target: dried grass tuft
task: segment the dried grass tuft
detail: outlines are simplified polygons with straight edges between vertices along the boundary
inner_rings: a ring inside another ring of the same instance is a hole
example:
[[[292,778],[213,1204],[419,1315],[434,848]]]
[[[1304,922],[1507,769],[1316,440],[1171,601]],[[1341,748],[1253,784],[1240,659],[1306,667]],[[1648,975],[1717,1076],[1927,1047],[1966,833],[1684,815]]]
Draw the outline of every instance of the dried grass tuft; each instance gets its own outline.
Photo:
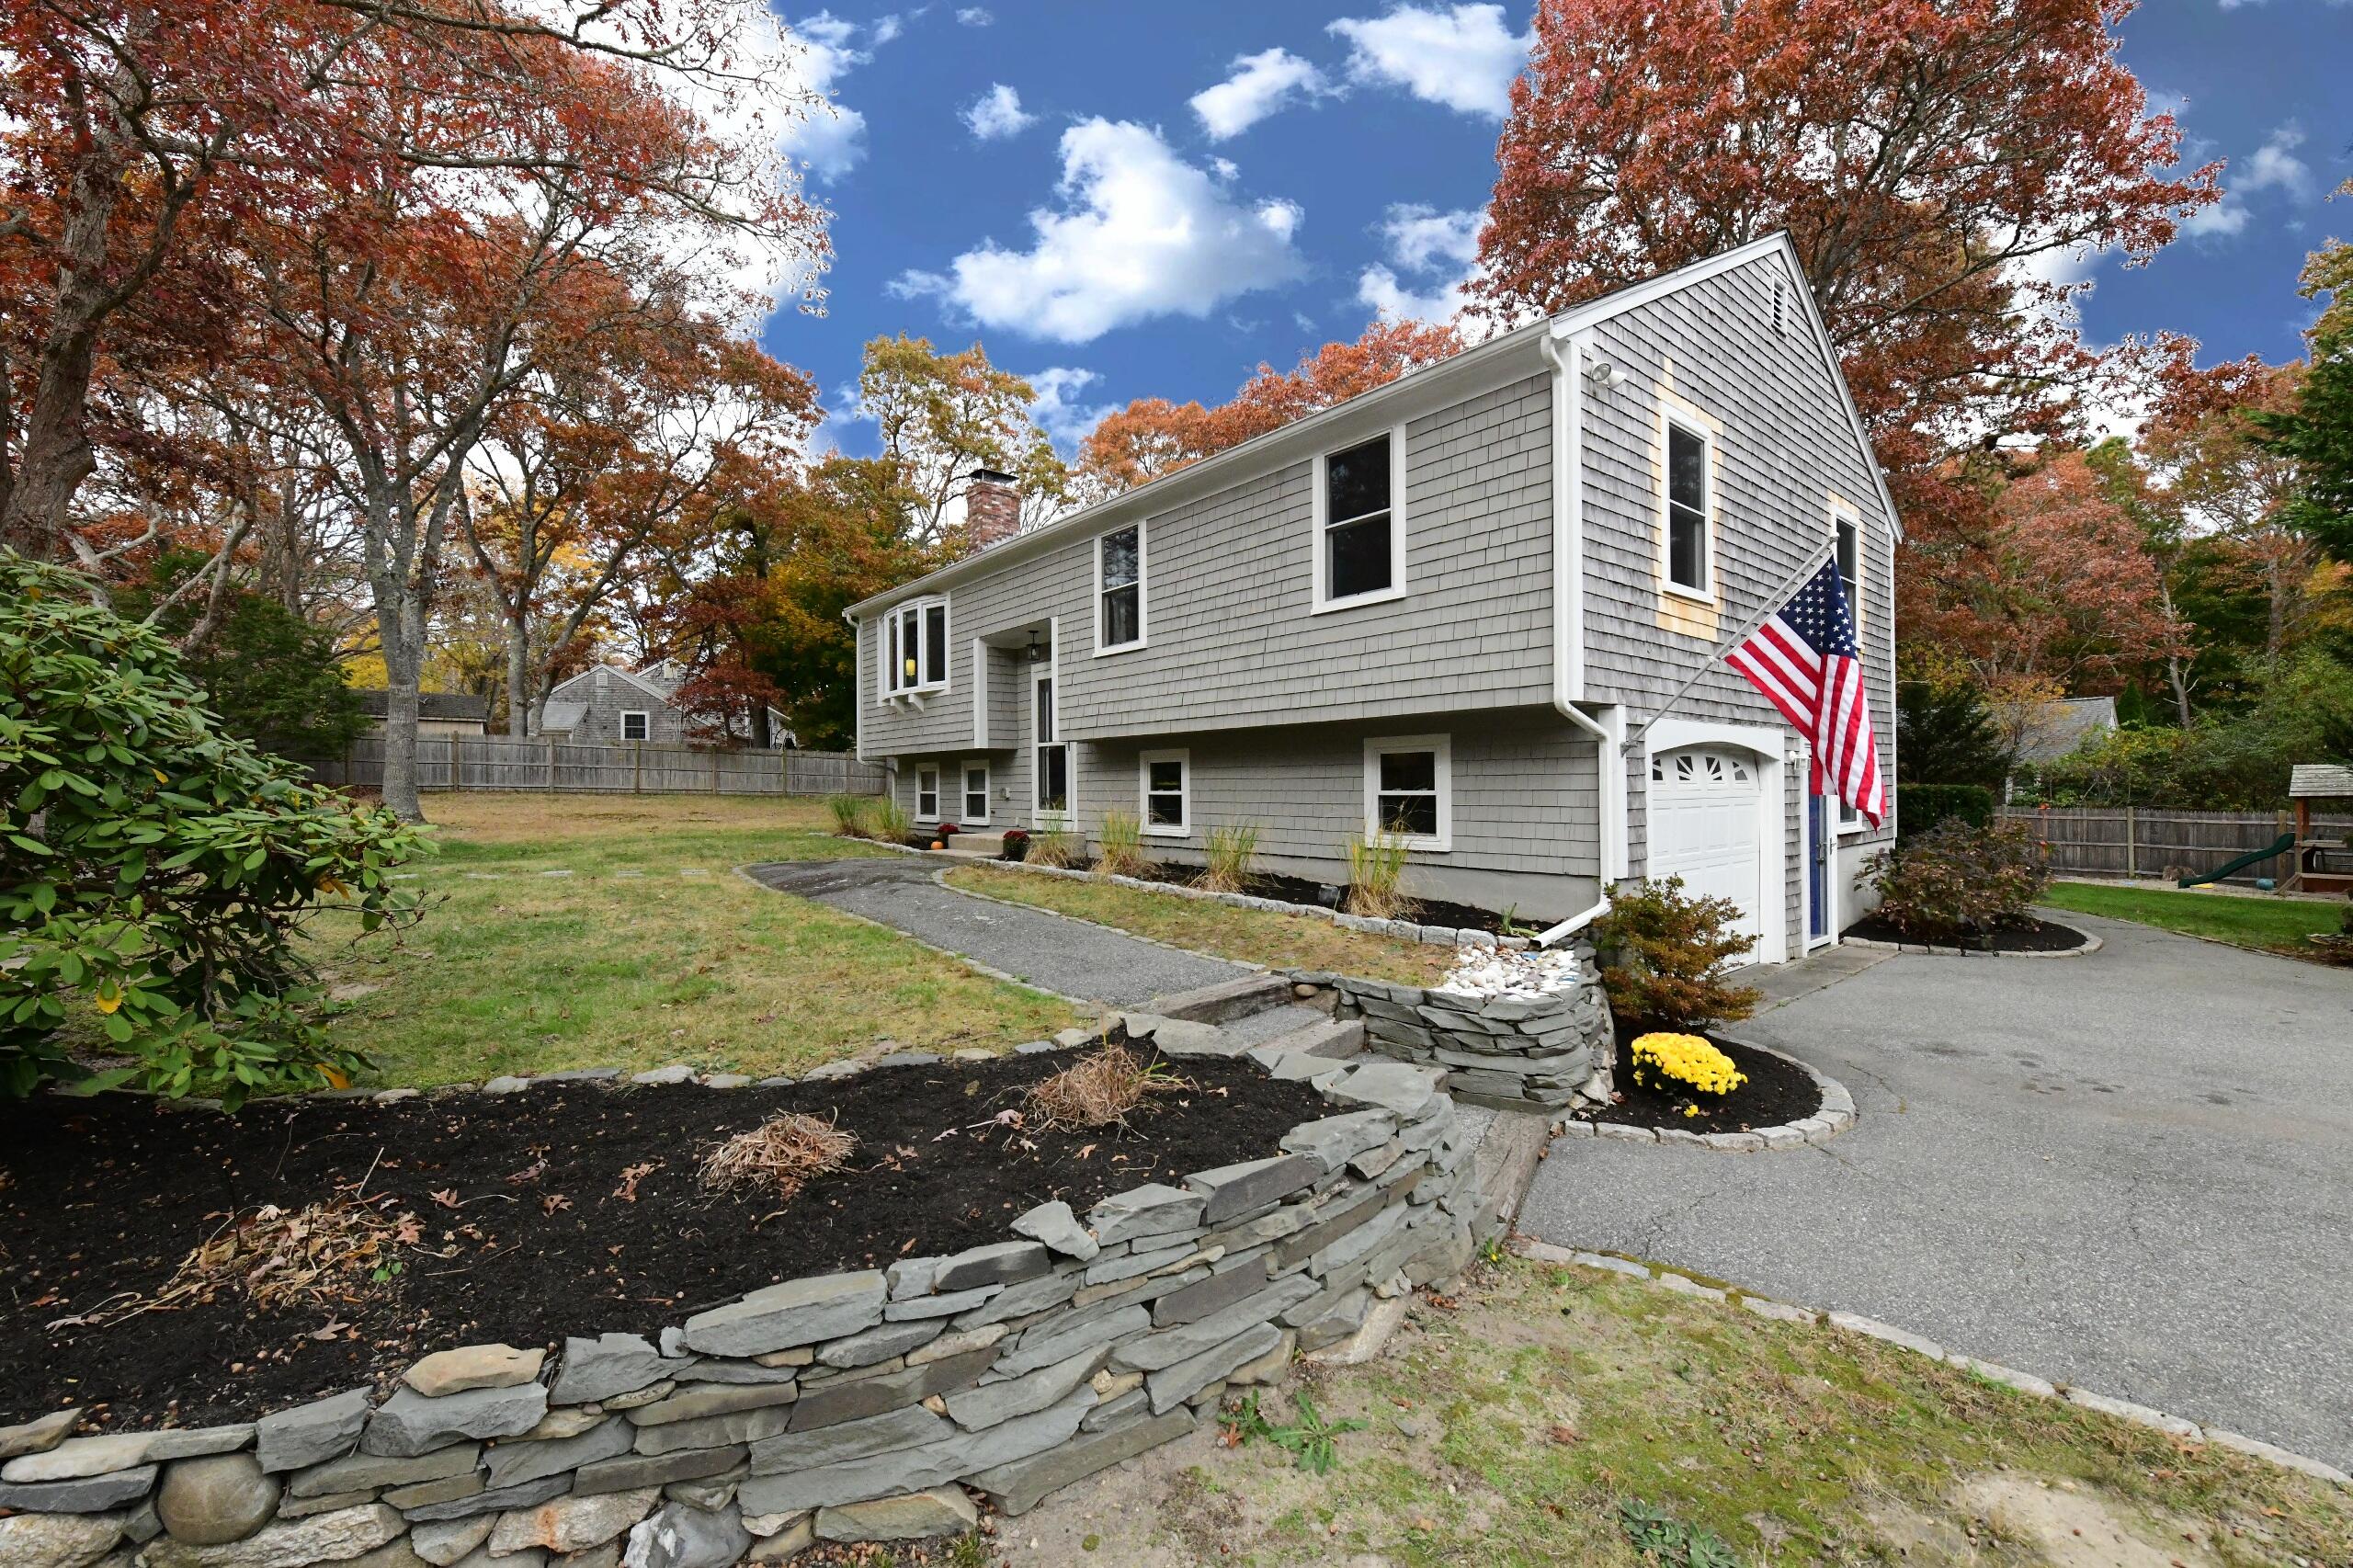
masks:
[[[709,1148],[699,1165],[699,1180],[706,1188],[723,1190],[764,1188],[790,1199],[810,1180],[841,1168],[858,1143],[857,1137],[830,1123],[802,1113],[784,1113]]]
[[[1121,1125],[1151,1095],[1187,1089],[1192,1086],[1156,1058],[1148,1062],[1125,1044],[1107,1044],[1031,1087],[1027,1097],[1030,1111],[1051,1128],[1067,1130]]]

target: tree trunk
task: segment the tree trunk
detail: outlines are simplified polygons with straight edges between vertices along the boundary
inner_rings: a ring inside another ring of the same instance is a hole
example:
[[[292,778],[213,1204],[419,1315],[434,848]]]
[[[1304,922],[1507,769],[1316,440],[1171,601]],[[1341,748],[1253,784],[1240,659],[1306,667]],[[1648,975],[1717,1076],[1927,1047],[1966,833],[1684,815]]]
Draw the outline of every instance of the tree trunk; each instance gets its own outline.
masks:
[[[507,664],[506,687],[508,710],[507,733],[512,738],[524,738],[529,734],[531,711],[529,667],[529,630],[528,620],[512,617],[507,625]]]

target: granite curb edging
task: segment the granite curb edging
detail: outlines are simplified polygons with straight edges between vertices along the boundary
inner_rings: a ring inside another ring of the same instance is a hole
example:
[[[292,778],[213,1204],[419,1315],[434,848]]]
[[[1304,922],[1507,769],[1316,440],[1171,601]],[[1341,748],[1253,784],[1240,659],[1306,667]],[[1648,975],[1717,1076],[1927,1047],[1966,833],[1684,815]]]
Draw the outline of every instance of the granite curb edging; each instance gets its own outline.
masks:
[[[1422,926],[1413,922],[1352,915],[1340,910],[1239,893],[1217,892],[1193,886],[1071,868],[1034,865],[1027,861],[950,856],[947,853],[864,839],[853,840],[899,853],[953,860],[956,866],[984,867],[1084,881],[1096,881],[1241,908],[1323,919],[1347,930],[1427,945],[1483,949],[1529,950],[1538,946],[1531,938],[1468,929]]]
[[[553,1552],[672,1563],[678,1542],[698,1542],[694,1563],[783,1560],[816,1541],[963,1533],[978,1516],[966,1488],[1018,1515],[1053,1490],[1194,1429],[1229,1386],[1276,1381],[1297,1354],[1368,1357],[1415,1288],[1457,1277],[1472,1258],[1483,1200],[1478,1138],[1430,1072],[1381,1059],[1334,1061],[1258,1047],[1262,1067],[1312,1083],[1327,1113],[1292,1128],[1266,1156],[1111,1195],[1082,1216],[1050,1201],[1014,1220],[1005,1241],[876,1269],[785,1278],[645,1335],[568,1336],[558,1348],[464,1345],[428,1354],[381,1392],[369,1384],[231,1427],[71,1436],[79,1409],[0,1430],[1,1562],[117,1568],[290,1568],[357,1559],[531,1568]],[[1173,1056],[1236,1054],[1189,1027],[1154,1045]]]
[[[2060,1379],[2050,1379],[1949,1350],[1936,1341],[1859,1313],[1797,1306],[1733,1286],[1712,1285],[1687,1272],[1650,1261],[1563,1247],[1516,1233],[1508,1244],[1514,1255],[1532,1262],[1570,1265],[1614,1273],[1677,1293],[1739,1306],[1768,1320],[1833,1329],[1868,1337],[1960,1369],[2022,1393],[2058,1400],[2184,1439],[2222,1447],[2352,1491],[2353,1475],[2325,1462],[2227,1429],[2204,1425],[2136,1403],[2102,1394]]]
[[[1823,1103],[1813,1115],[1786,1124],[1735,1132],[1697,1133],[1596,1119],[1589,1121],[1572,1119],[1560,1125],[1560,1135],[1591,1137],[1635,1142],[1703,1147],[1728,1153],[1751,1153],[1824,1145],[1853,1127],[1859,1117],[1851,1095],[1843,1084],[1793,1056],[1756,1041],[1717,1029],[1716,1039],[1786,1062],[1807,1074],[1819,1089]]]

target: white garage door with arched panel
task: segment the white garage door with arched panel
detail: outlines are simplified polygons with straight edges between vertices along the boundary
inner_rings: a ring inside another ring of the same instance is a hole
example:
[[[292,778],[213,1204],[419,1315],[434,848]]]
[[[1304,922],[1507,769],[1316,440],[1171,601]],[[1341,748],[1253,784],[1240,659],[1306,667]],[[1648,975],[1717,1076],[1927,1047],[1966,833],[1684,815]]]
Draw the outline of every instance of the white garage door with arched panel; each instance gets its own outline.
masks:
[[[1737,929],[1764,942],[1767,928],[1760,905],[1764,849],[1760,806],[1762,775],[1757,756],[1741,748],[1701,744],[1653,753],[1648,801],[1649,875],[1658,880],[1680,875],[1688,892],[1730,899],[1744,912]]]

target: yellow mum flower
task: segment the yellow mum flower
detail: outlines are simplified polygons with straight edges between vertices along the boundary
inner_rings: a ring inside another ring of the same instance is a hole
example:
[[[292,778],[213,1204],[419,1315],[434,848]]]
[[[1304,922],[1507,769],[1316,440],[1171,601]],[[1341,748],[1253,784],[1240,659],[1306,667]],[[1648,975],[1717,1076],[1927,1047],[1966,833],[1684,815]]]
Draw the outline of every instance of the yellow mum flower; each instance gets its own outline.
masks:
[[[1706,1094],[1720,1096],[1729,1094],[1748,1081],[1727,1055],[1700,1036],[1656,1031],[1638,1037],[1631,1045],[1636,1084],[1663,1089],[1673,1084]],[[1686,1113],[1697,1115],[1697,1106]]]

